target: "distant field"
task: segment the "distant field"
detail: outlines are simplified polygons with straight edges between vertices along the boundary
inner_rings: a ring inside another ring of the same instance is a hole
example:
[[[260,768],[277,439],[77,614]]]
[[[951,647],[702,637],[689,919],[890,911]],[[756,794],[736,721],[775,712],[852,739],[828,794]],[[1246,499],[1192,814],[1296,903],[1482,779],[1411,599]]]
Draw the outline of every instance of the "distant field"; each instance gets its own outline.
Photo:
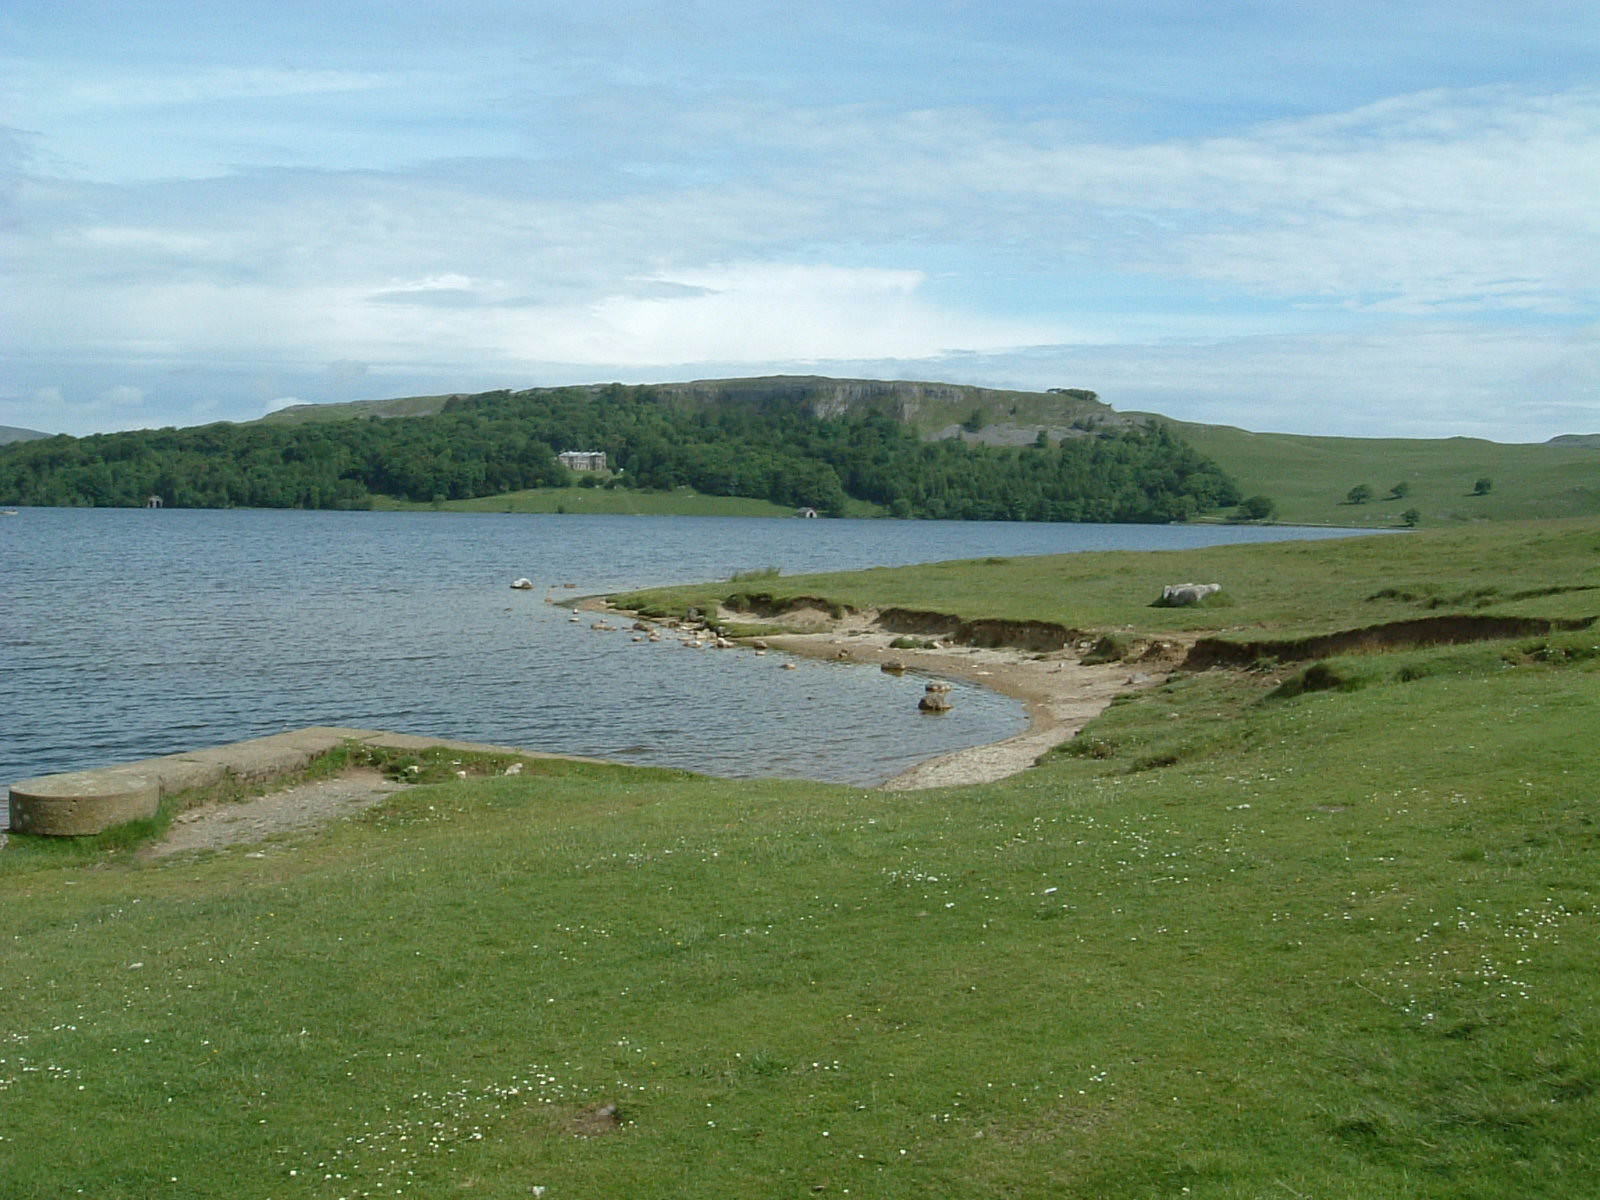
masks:
[[[1423,526],[1600,514],[1600,451],[1582,445],[1504,444],[1465,438],[1432,440],[1340,438],[1249,432],[1229,427],[1173,423],[1188,441],[1232,475],[1246,496],[1265,494],[1277,504],[1276,520],[1288,523],[1325,524],[1372,528],[1398,526],[1406,509],[1417,509]],[[1345,503],[1348,492],[1362,483],[1371,488],[1374,499],[1361,505]],[[1478,479],[1489,478],[1492,487],[1485,495],[1473,495]],[[1404,483],[1409,491],[1402,499],[1388,499],[1392,487]]]

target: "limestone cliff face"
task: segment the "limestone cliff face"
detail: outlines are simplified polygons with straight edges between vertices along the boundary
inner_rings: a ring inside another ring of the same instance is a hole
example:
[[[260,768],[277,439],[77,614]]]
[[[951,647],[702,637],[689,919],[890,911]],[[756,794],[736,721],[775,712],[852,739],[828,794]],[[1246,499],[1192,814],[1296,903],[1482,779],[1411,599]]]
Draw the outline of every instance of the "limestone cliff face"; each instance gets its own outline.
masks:
[[[818,418],[834,417],[869,408],[887,411],[927,439],[955,437],[998,444],[1027,444],[1042,432],[1054,440],[1102,427],[1120,427],[1133,422],[1099,401],[1095,392],[1081,389],[1056,389],[1041,393],[922,381],[843,379],[819,376],[771,376],[745,379],[706,380],[658,385],[654,390],[705,404],[743,404],[802,403]]]
[[[767,407],[800,404],[818,418],[836,417],[869,408],[888,412],[926,440],[953,438],[999,445],[1021,445],[1033,442],[1041,433],[1055,441],[1105,428],[1120,428],[1143,419],[1117,413],[1090,390],[1061,388],[1032,392],[923,381],[848,379],[803,375],[778,376],[702,380],[645,385],[650,391],[694,405]],[[447,402],[476,399],[463,394],[296,406],[267,415],[262,423],[285,424],[328,419],[427,415],[440,411]],[[599,395],[612,385],[596,384],[573,388],[529,389],[516,395],[533,395],[545,391]],[[509,393],[485,393],[483,399]]]

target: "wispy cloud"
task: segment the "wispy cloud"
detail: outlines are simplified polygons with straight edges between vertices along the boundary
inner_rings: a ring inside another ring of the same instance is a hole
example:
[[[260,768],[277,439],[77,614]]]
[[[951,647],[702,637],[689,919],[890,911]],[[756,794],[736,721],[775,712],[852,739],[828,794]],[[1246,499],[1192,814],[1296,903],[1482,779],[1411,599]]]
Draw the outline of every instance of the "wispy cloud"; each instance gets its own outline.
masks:
[[[12,60],[4,62],[8,83],[0,92],[10,112],[40,117],[105,113],[111,110],[201,105],[232,101],[362,92],[399,85],[408,81],[394,75],[372,72],[252,67],[219,67],[157,72],[108,67],[90,77],[62,78],[60,65]]]
[[[1600,87],[1576,82],[1543,27],[1482,9],[1461,45],[1487,63],[1493,41],[1544,54],[1551,67],[1531,83],[1506,70],[1406,92],[1378,90],[1382,68],[1422,79],[1424,54],[1364,33],[1354,17],[1295,11],[1268,27],[1238,11],[1223,32],[1165,0],[1113,20],[1096,6],[1021,4],[1007,16],[884,3],[740,9],[736,21],[639,0],[634,43],[601,19],[549,4],[505,9],[520,43],[474,12],[430,56],[397,47],[395,28],[428,28],[429,5],[400,4],[394,27],[308,55],[154,56],[88,66],[55,53],[17,56],[5,103],[27,132],[0,141],[7,285],[0,295],[14,424],[27,396],[54,386],[65,404],[103,405],[108,388],[143,388],[148,408],[177,393],[170,370],[258,371],[237,404],[442,378],[453,371],[531,384],[552,376],[701,373],[715,363],[746,373],[797,362],[817,370],[989,371],[988,382],[1083,385],[1273,426],[1272,413],[1335,419],[1401,389],[1422,420],[1449,385],[1505,407],[1522,379],[1546,380],[1545,419],[1584,413],[1593,361],[1577,332],[1594,319],[1600,256]],[[1313,81],[1273,111],[1259,82],[1201,87],[1198,61],[1236,71],[1293,46]],[[253,29],[281,33],[276,9],[248,7]],[[1392,15],[1374,5],[1368,15],[1392,42]],[[327,372],[337,361],[371,365],[369,375]],[[1361,100],[1318,109],[1316,99],[1347,91]]]

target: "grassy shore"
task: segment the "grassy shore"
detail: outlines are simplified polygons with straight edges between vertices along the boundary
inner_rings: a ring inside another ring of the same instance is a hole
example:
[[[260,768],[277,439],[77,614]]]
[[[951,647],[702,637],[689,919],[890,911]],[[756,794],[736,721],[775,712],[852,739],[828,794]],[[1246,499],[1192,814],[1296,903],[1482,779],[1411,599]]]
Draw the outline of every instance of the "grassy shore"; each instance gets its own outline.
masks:
[[[709,610],[728,598],[763,609],[806,596],[857,609],[903,608],[1014,622],[1041,621],[1079,630],[1293,636],[1445,613],[1563,617],[1591,615],[1600,610],[1600,520],[1587,519],[1497,525],[1385,536],[1153,552],[1115,552],[959,561],[840,574],[769,576],[747,582],[705,584],[618,597],[623,606],[665,613],[693,606]],[[1223,584],[1223,591],[1200,606],[1178,609],[1154,607],[1165,585],[1188,581]]]
[[[419,786],[320,834],[151,863],[124,849],[85,861],[14,839],[0,855],[7,949],[0,961],[0,1194],[11,1197],[601,1196],[1558,1197],[1600,1196],[1600,931],[1594,862],[1600,843],[1600,634],[1586,630],[1178,675],[1124,700],[1035,768],[1001,783],[912,794],[569,763],[530,764],[520,775]],[[1063,621],[1085,628],[1287,636],[1367,621],[1372,613],[1498,610],[1572,618],[1600,613],[1600,520],[1382,539],[912,568],[790,582],[830,602]],[[1224,582],[1231,608],[1151,609],[1160,584],[1188,577]]]

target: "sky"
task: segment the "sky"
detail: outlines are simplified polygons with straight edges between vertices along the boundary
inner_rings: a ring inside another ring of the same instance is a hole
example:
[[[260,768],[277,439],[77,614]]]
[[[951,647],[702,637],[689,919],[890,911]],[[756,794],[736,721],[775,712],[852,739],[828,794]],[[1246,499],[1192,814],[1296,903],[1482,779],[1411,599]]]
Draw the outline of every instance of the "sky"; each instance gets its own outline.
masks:
[[[947,381],[1008,388],[1090,388],[1116,408],[1272,432],[1531,441],[1600,430],[1600,15],[1594,0],[1052,0],[103,0],[8,0],[0,9],[0,425],[74,434],[252,419],[289,404],[590,382],[652,382],[786,373]]]

